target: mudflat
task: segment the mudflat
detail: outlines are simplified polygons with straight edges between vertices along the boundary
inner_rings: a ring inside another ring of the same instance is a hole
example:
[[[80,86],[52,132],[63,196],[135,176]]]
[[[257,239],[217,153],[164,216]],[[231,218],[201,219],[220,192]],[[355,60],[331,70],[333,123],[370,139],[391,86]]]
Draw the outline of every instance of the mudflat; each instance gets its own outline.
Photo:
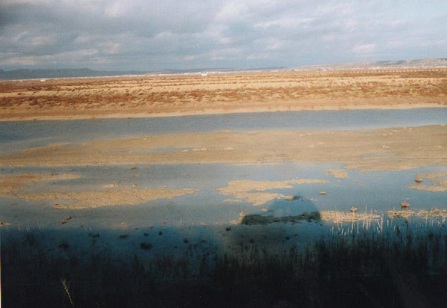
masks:
[[[434,125],[430,126],[344,131],[258,131],[239,132],[229,131],[194,133],[179,133],[96,140],[78,143],[77,142],[53,143],[46,146],[31,148],[7,154],[0,155],[0,166],[82,166],[140,164],[184,164],[207,163],[242,164],[278,163],[286,162],[317,163],[334,162],[344,164],[347,168],[363,171],[386,170],[405,170],[437,165],[443,166],[447,160],[447,125]]]
[[[310,72],[288,71],[243,72],[199,74],[154,75],[119,77],[33,80],[0,81],[0,120],[63,119],[174,116],[187,115],[279,111],[362,109],[388,109],[430,107],[447,107],[447,67],[434,69],[400,69],[333,71]]]

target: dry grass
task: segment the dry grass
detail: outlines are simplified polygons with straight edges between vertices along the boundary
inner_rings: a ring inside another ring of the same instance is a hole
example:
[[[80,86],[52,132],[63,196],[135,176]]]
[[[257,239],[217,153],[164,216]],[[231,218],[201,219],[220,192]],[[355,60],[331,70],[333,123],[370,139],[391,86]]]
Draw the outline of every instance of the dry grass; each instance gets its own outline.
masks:
[[[409,70],[310,72],[270,72],[209,74],[206,78],[199,75],[179,75],[95,78],[63,79],[12,81],[0,81],[0,115],[2,119],[14,118],[67,117],[114,117],[235,112],[287,110],[393,108],[447,105],[447,69]]]

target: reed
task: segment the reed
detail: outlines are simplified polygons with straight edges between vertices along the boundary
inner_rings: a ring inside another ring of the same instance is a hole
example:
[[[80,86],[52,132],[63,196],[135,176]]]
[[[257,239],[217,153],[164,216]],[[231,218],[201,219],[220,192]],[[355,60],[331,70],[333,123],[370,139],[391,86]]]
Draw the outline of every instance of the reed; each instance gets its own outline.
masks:
[[[146,251],[147,257],[118,258],[109,252],[95,249],[78,251],[69,246],[66,250],[55,246],[49,250],[44,230],[27,230],[14,237],[2,236],[2,270],[3,300],[5,307],[190,307],[204,306],[225,307],[270,307],[274,306],[313,307],[330,307],[367,305],[373,307],[403,307],[409,297],[428,302],[431,307],[441,307],[447,299],[447,234],[445,224],[424,222],[410,229],[404,221],[379,220],[334,226],[327,235],[301,249],[294,245],[290,245],[280,253],[273,253],[256,241],[238,252],[230,254],[196,244],[190,237],[183,255],[155,255],[151,244],[145,243],[137,249]]]

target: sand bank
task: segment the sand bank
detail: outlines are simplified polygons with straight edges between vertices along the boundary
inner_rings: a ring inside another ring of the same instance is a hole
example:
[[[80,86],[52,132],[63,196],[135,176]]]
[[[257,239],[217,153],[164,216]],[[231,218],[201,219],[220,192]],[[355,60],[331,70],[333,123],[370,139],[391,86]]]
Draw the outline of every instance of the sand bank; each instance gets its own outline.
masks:
[[[287,181],[264,181],[242,180],[238,180],[230,181],[226,187],[219,188],[218,190],[221,194],[230,196],[239,200],[251,203],[255,206],[262,205],[272,200],[279,199],[293,199],[294,196],[287,196],[279,193],[269,192],[267,191],[273,189],[292,188],[293,185],[306,184],[318,184],[327,183],[327,180],[315,179],[295,179]]]
[[[61,79],[12,81],[0,81],[0,120],[108,118],[177,116],[186,115],[283,111],[365,109],[389,109],[435,107],[447,107],[447,69],[403,70],[366,71],[304,72],[283,71],[279,72],[254,72],[219,74],[210,74],[204,78],[198,75],[141,76],[133,77]]]

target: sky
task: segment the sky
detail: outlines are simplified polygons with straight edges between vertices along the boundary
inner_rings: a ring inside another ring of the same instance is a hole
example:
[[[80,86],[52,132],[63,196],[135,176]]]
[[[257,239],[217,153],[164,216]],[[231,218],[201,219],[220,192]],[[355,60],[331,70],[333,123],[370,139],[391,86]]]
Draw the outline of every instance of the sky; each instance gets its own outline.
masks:
[[[152,71],[167,69],[191,69],[214,68],[243,69],[282,67],[295,67],[307,65],[433,58],[447,58],[447,0],[390,0],[386,1],[370,0],[142,0],[0,0],[0,69],[9,70],[21,68],[87,68],[101,70],[129,70]]]

